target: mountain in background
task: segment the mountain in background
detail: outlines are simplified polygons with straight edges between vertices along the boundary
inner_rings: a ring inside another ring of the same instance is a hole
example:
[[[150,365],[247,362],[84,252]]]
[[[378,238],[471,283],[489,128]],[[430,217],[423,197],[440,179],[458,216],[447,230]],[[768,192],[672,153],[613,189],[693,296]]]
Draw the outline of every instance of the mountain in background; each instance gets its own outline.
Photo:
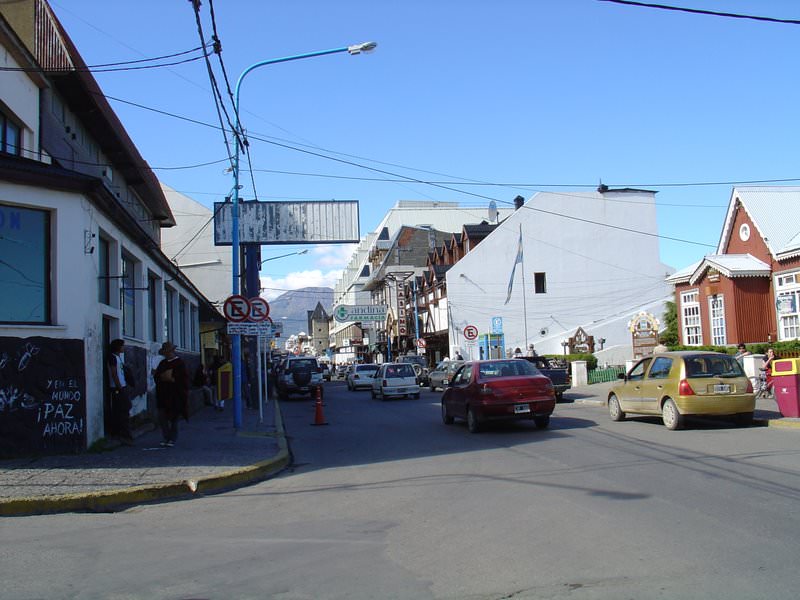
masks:
[[[328,314],[332,312],[333,295],[333,289],[324,287],[307,287],[284,293],[270,302],[270,316],[275,323],[283,322],[283,340],[300,332],[308,333],[308,311],[313,311],[320,302]]]

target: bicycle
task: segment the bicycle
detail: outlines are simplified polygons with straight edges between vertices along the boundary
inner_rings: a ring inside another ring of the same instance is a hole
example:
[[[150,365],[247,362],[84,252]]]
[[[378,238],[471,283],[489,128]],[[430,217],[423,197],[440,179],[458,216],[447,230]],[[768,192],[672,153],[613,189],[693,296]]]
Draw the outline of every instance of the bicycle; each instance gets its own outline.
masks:
[[[762,371],[755,379],[753,387],[754,389],[756,399],[770,399],[774,398],[774,388],[773,384],[768,384],[767,381],[766,372]]]

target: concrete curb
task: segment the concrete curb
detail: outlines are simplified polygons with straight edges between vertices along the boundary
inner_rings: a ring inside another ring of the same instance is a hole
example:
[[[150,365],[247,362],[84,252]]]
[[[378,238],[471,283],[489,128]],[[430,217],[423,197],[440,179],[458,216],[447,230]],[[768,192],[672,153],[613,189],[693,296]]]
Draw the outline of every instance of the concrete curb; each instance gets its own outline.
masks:
[[[279,405],[275,399],[275,417],[276,433],[279,449],[277,455],[272,458],[216,475],[170,483],[131,487],[122,489],[101,492],[20,498],[0,501],[0,516],[18,516],[74,512],[112,512],[122,508],[146,503],[188,499],[204,494],[210,494],[247,485],[264,479],[284,469],[290,462],[290,456]]]

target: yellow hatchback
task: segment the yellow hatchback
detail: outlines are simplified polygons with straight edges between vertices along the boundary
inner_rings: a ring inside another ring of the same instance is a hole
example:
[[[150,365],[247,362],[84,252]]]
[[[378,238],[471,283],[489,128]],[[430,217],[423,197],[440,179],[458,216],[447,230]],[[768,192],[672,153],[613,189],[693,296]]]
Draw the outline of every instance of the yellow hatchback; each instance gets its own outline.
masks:
[[[699,351],[662,352],[642,359],[626,373],[620,375],[622,382],[612,387],[609,393],[607,403],[611,419],[615,421],[625,420],[626,413],[646,415],[660,415],[665,426],[672,430],[681,428],[687,416],[698,415],[732,416],[738,426],[752,425],[755,401],[752,384],[735,358],[727,354]]]

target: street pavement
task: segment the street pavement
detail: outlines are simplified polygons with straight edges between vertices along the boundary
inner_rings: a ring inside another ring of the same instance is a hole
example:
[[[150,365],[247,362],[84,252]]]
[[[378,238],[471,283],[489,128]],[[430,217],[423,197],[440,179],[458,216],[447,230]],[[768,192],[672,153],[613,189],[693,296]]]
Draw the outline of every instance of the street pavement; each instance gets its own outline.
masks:
[[[180,422],[178,443],[172,448],[160,447],[161,432],[152,427],[138,432],[133,447],[108,442],[104,449],[76,455],[45,456],[0,460],[0,516],[22,515],[82,511],[109,512],[136,504],[184,499],[234,488],[261,481],[279,472],[290,464],[290,456],[278,402],[271,399],[266,405],[261,423],[258,411],[244,408],[242,428],[238,431],[233,428],[232,402],[228,402],[224,412],[217,412],[211,407],[204,407],[185,422]],[[774,399],[758,399],[754,423],[759,426],[796,428],[800,434],[800,419],[783,418]],[[602,406],[613,382],[573,388],[565,394],[565,401],[590,406]],[[317,420],[314,405],[310,403],[309,424]]]

